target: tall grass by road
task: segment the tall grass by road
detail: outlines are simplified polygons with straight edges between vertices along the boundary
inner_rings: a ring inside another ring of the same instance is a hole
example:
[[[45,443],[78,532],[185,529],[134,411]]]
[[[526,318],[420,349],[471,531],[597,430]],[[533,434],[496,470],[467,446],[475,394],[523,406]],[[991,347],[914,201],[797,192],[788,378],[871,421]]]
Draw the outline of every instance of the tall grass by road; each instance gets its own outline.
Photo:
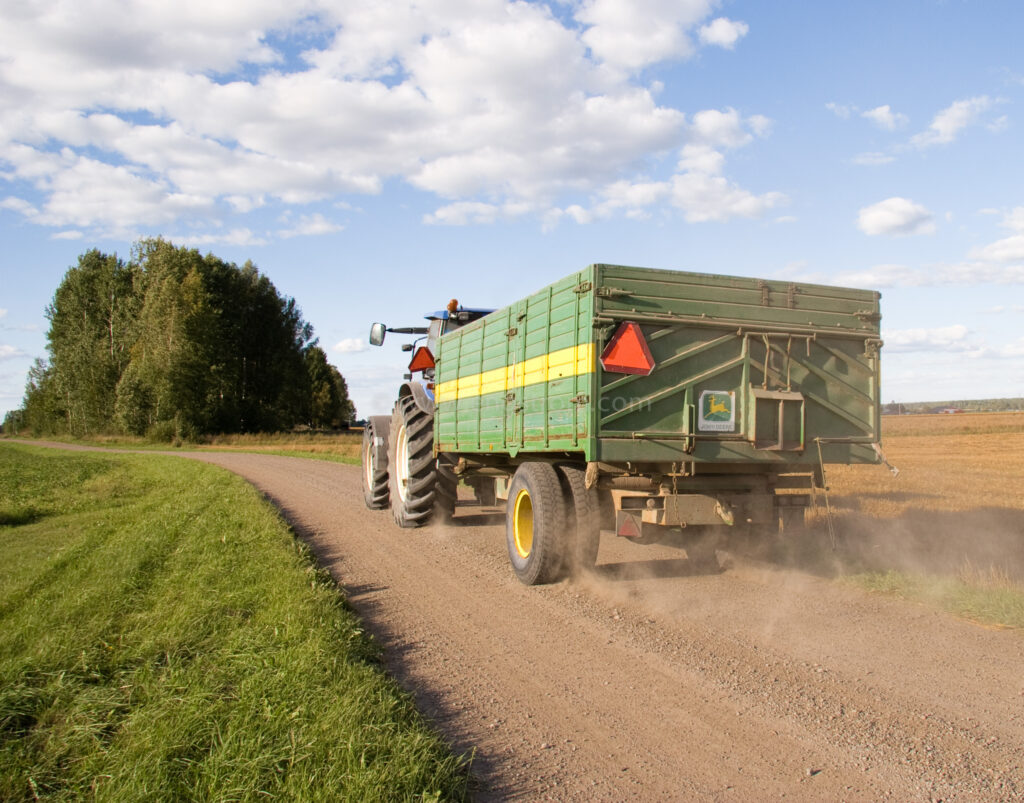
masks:
[[[6,443],[0,451],[0,799],[205,800],[410,800],[464,797],[467,768],[419,717],[410,698],[379,670],[376,650],[328,577],[315,567],[274,510],[246,482],[224,471],[192,461],[149,455],[72,454]]]

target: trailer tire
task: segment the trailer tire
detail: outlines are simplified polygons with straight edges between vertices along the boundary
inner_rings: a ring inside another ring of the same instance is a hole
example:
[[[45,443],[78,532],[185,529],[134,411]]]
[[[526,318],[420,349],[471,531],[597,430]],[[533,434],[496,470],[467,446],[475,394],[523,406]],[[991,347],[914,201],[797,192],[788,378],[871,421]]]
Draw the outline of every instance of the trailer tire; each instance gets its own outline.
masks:
[[[372,416],[364,427],[361,451],[362,461],[362,483],[365,503],[367,508],[375,510],[386,509],[389,505],[388,446],[391,418],[386,416]]]
[[[600,542],[602,519],[601,501],[596,487],[587,489],[585,481],[585,470],[574,465],[560,465],[556,467],[563,487],[563,492],[569,501],[569,525],[567,529],[570,535],[566,556],[568,563],[567,568],[571,575],[591,571],[596,565]]]
[[[433,454],[433,416],[419,407],[411,396],[405,396],[396,401],[390,424],[388,455],[388,471],[390,503],[394,520],[402,528],[422,527],[436,518],[450,518],[454,508],[455,490],[455,474],[449,467],[439,470],[439,462]]]
[[[568,545],[566,536],[569,517],[567,499],[556,471],[550,464],[539,462],[528,462],[520,465],[510,484],[506,517],[506,536],[508,552],[515,574],[523,584],[532,585],[551,583],[561,579],[565,573],[565,552]]]

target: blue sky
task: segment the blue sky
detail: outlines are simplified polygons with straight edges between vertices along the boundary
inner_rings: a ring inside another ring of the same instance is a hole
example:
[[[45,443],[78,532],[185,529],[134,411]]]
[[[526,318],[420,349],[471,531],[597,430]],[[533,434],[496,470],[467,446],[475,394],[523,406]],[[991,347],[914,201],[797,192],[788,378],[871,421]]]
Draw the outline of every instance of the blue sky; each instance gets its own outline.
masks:
[[[883,293],[883,399],[907,401],[1024,395],[1024,63],[1019,46],[1024,4],[994,0],[904,0],[900,2],[714,2],[710,0],[585,0],[549,3],[478,0],[246,2],[56,0],[41,5],[0,0],[0,412],[19,406],[28,367],[45,352],[45,308],[65,271],[90,247],[127,256],[135,238],[160,235],[237,262],[252,259],[283,293],[294,297],[347,380],[360,416],[387,412],[404,367],[397,341],[373,350],[365,341],[372,320],[407,326],[454,296],[468,306],[502,306],[594,261],[867,287]]]

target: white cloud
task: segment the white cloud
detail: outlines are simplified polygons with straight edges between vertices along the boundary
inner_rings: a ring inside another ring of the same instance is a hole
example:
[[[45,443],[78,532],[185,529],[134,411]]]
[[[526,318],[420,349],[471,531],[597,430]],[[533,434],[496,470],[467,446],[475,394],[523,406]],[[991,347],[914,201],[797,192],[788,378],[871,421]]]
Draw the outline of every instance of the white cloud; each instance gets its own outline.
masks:
[[[719,46],[730,50],[734,48],[736,42],[748,33],[749,27],[746,23],[739,21],[734,21],[724,17],[719,17],[699,29],[699,38],[702,43]]]
[[[920,286],[927,283],[927,275],[921,271],[901,264],[880,264],[867,269],[841,273],[834,278],[839,285],[849,285],[871,289],[893,287],[907,287]]]
[[[970,330],[966,326],[958,324],[950,326],[930,329],[912,329],[883,331],[882,335],[886,351],[895,352],[936,351],[957,352],[978,350],[978,346],[966,340]]]
[[[1024,336],[999,348],[998,352],[999,356],[1012,358],[1017,357],[1024,357]]]
[[[29,356],[28,354],[22,350],[13,346],[4,344],[0,344],[0,361],[4,361],[12,359],[16,359]]]
[[[347,338],[340,341],[333,346],[333,351],[340,353],[347,354],[362,352],[369,350],[369,345],[365,340],[358,338]]]
[[[706,147],[707,165],[683,169],[717,177],[732,199],[752,194],[723,178],[722,152],[768,134],[770,120],[757,114],[742,118],[734,109],[699,111],[692,116],[655,100],[656,85],[644,86],[632,71],[660,62],[690,57],[696,41],[727,47],[747,31],[745,23],[710,18],[714,0],[585,0],[572,7],[573,20],[558,18],[547,5],[505,0],[386,0],[365,4],[304,0],[289,7],[267,0],[230,8],[152,0],[128,0],[114,12],[102,0],[56,0],[48,7],[30,6],[0,26],[0,155],[0,181],[18,181],[18,197],[8,196],[0,205],[36,224],[60,228],[59,238],[130,233],[173,225],[184,232],[178,242],[223,242],[222,228],[234,242],[265,242],[231,219],[268,206],[285,207],[356,193],[380,193],[389,181],[404,182],[451,202],[430,216],[432,222],[480,222],[528,213],[548,221],[569,196],[600,195],[616,182],[643,183],[651,166],[688,145]],[[336,224],[313,218],[266,236],[326,233]],[[287,60],[274,41],[307,42],[300,58]]]
[[[1024,205],[1005,213],[1000,225],[1017,233],[996,241],[986,246],[975,249],[970,253],[970,257],[988,262],[995,262],[1004,263],[1017,262],[1024,263]],[[995,213],[995,210],[984,210],[982,211]]]
[[[737,186],[723,177],[695,172],[689,172],[673,176],[671,197],[673,205],[683,210],[687,222],[726,221],[734,217],[756,218],[784,202],[786,197],[781,193],[771,192],[760,195],[753,194]]]
[[[863,112],[861,116],[870,120],[883,130],[893,131],[905,125],[909,120],[904,114],[893,112],[890,106],[886,104],[867,111]]]
[[[954,102],[935,116],[928,129],[912,137],[910,143],[920,148],[952,142],[963,129],[974,123],[981,114],[993,105],[992,99],[987,96],[979,96]]]
[[[1003,262],[1024,261],[1024,234],[1017,234],[994,242],[984,247],[971,252],[972,257],[988,261]]]
[[[967,261],[959,263],[930,265],[924,268],[913,268],[903,265],[879,265],[864,270],[844,272],[831,278],[838,284],[877,289],[889,287],[918,287],[951,285],[974,286],[985,284],[1008,285],[1024,284],[1024,265],[1019,264],[1003,265],[980,261]]]
[[[237,228],[229,230],[220,230],[205,234],[189,234],[172,237],[173,241],[182,245],[195,247],[219,244],[238,246],[253,246],[266,245],[269,241],[265,238],[257,235],[247,228]]]
[[[744,118],[734,109],[708,110],[696,113],[688,130],[691,141],[681,149],[676,173],[663,182],[640,179],[614,181],[600,188],[593,206],[588,209],[576,204],[561,210],[554,210],[545,217],[548,229],[567,215],[579,223],[587,223],[621,212],[628,218],[639,219],[649,216],[651,207],[664,202],[679,210],[687,222],[723,222],[735,218],[755,218],[786,202],[786,196],[778,192],[755,194],[739,186],[722,175],[726,159],[723,151],[743,147],[771,131],[771,120],[760,115]]]
[[[534,210],[530,204],[512,203],[501,205],[479,202],[458,202],[439,208],[432,213],[424,215],[423,222],[429,224],[451,225],[490,224],[498,221],[516,218]]]
[[[881,152],[866,152],[853,157],[852,161],[855,164],[866,166],[875,166],[887,164],[895,161],[895,157]]]
[[[1005,227],[1024,233],[1024,206],[1016,207],[1004,216],[1004,219],[1001,224]]]
[[[713,6],[712,0],[583,0],[575,12],[575,18],[587,27],[581,38],[596,58],[612,66],[636,70],[659,61],[671,59],[685,59],[692,56],[694,47],[688,31],[709,15]]]
[[[321,213],[315,213],[311,215],[302,215],[293,226],[277,231],[278,236],[286,239],[298,236],[314,236],[335,233],[343,230],[345,226],[328,220]]]
[[[859,211],[857,226],[866,234],[871,236],[884,235],[898,236],[934,233],[935,227],[932,213],[923,206],[905,198],[893,197],[864,208]]]
[[[825,108],[832,112],[841,119],[848,119],[852,114],[857,112],[857,108],[853,106],[829,102],[825,104]]]

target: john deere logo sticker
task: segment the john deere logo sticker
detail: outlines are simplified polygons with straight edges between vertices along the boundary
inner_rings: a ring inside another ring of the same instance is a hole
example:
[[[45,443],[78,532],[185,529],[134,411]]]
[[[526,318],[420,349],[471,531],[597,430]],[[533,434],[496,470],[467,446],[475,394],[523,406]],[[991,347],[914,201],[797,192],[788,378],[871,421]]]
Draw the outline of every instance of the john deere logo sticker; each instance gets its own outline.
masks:
[[[735,391],[717,391],[707,390],[700,393],[699,400],[698,431],[709,431],[732,432],[735,428]]]

